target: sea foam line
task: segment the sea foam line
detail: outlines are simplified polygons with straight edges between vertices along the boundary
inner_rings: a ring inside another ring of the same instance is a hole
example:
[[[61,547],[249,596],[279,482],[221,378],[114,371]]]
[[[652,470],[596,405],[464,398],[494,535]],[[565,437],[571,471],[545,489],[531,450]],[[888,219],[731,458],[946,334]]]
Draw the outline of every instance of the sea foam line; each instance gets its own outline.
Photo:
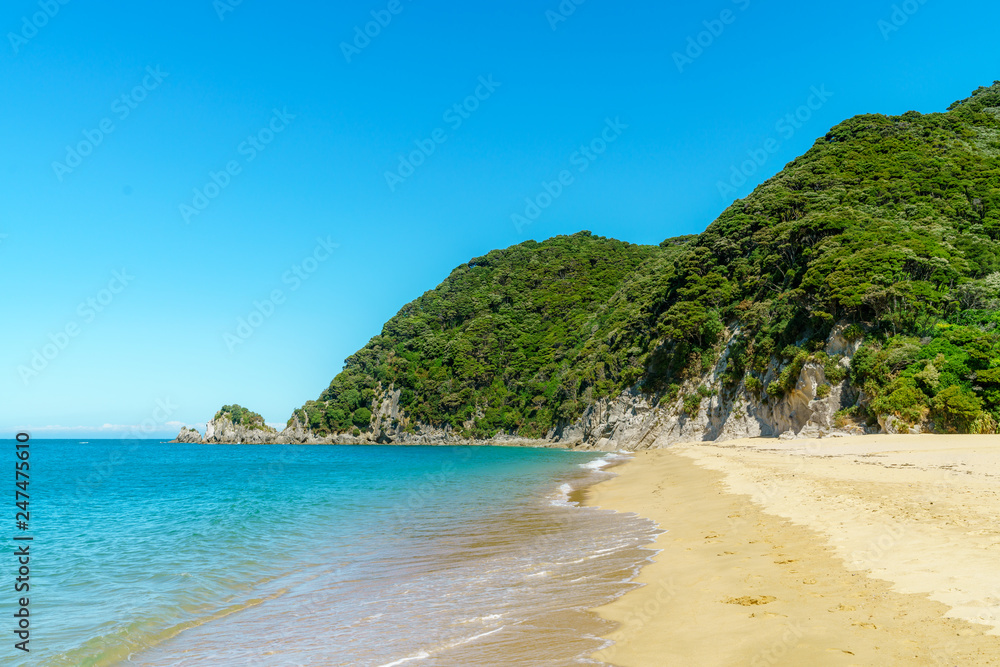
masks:
[[[418,654],[397,660],[393,662],[384,664],[379,667],[395,667],[410,661],[427,659],[431,655],[425,651],[420,651]]]
[[[622,460],[627,460],[628,456],[620,454],[616,452],[611,452],[601,457],[580,465],[583,468],[598,471],[606,467]]]
[[[501,627],[448,643],[432,650],[436,653],[463,645],[484,637],[494,634],[506,628],[506,624]],[[390,663],[383,664],[379,667],[395,667],[410,661],[427,659],[431,657],[431,653],[421,650],[419,653]]]

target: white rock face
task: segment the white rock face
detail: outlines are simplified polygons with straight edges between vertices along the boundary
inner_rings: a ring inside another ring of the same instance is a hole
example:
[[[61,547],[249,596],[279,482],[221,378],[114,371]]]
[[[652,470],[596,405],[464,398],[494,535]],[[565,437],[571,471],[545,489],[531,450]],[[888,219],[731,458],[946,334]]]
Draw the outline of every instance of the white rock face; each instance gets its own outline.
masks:
[[[844,364],[845,368],[849,365],[849,360],[853,358],[860,348],[862,344],[863,340],[859,338],[851,341],[846,338],[845,332],[848,327],[844,324],[840,324],[835,326],[828,339],[827,346],[825,350],[828,355],[833,356],[839,355],[845,357],[848,361]]]
[[[759,398],[750,393],[743,382],[733,391],[725,392],[721,380],[730,356],[728,346],[714,369],[702,377],[685,383],[681,389],[681,395],[694,393],[701,384],[717,393],[703,400],[696,416],[688,416],[684,411],[682,397],[667,405],[652,406],[644,395],[633,389],[612,400],[599,401],[589,408],[581,420],[583,431],[578,442],[566,443],[581,448],[603,450],[634,450],[665,447],[677,442],[718,441],[755,437],[810,438],[851,434],[835,425],[835,413],[856,403],[858,394],[846,380],[837,384],[828,382],[823,366],[817,363],[805,363],[794,389],[777,400],[766,395]],[[860,346],[860,341],[850,342],[843,337],[843,327],[836,327],[828,342],[827,354],[844,355],[840,362],[846,369]],[[765,386],[777,378],[783,368],[773,361],[762,381]],[[823,398],[817,398],[818,387],[831,384],[830,394]]]
[[[922,432],[919,426],[911,426],[902,420],[892,415],[884,416],[880,415],[878,419],[882,432],[893,435],[900,434],[918,434]]]
[[[278,434],[276,430],[267,426],[260,428],[249,428],[243,425],[235,425],[227,414],[222,416],[207,423],[205,437],[202,439],[198,431],[184,427],[175,442],[203,442],[207,444],[266,444],[274,442]]]

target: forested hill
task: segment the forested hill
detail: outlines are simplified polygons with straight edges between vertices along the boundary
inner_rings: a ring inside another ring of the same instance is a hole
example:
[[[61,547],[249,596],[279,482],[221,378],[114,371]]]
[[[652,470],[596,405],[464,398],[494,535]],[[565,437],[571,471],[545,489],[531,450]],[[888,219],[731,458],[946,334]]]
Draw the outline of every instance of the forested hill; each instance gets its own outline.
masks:
[[[414,422],[439,425],[449,423],[459,429],[472,419],[471,431],[481,434],[514,429],[527,436],[543,436],[555,421],[576,418],[592,398],[610,395],[643,376],[643,360],[621,328],[626,319],[640,317],[654,305],[648,298],[692,237],[667,243],[662,247],[635,245],[582,233],[541,242],[529,241],[504,250],[495,250],[455,269],[441,285],[404,307],[367,346],[348,359],[345,368],[318,400],[303,406],[309,426],[318,434],[366,428],[377,384],[402,389],[400,404]]]
[[[582,233],[495,251],[459,267],[437,288],[404,307],[365,348],[354,355],[324,393],[295,413],[319,435],[366,428],[377,389],[400,388],[406,424],[452,425],[459,433],[483,437],[505,431],[530,437],[543,436],[552,426],[577,420],[589,403],[634,385],[654,395],[672,398],[684,380],[698,375],[717,360],[727,329],[738,337],[723,386],[754,388],[772,358],[792,366],[818,348],[836,322],[849,322],[866,343],[851,365],[851,381],[864,392],[856,413],[871,418],[889,413],[910,423],[929,422],[938,429],[995,431],[1000,412],[1000,157],[1000,81],[955,104],[942,114],[862,115],[835,126],[809,150],[745,199],[736,201],[701,235],[665,241],[658,247],[638,246]],[[762,401],[788,390],[784,382],[758,387]]]

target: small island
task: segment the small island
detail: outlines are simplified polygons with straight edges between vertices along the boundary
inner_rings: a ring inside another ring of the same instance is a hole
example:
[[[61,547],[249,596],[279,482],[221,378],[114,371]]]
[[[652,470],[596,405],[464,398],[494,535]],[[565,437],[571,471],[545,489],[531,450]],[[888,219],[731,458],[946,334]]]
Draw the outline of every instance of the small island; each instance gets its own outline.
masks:
[[[266,444],[276,442],[277,431],[265,423],[262,416],[239,405],[224,405],[207,424],[204,438],[196,429],[183,427],[174,442],[178,443],[233,444]]]

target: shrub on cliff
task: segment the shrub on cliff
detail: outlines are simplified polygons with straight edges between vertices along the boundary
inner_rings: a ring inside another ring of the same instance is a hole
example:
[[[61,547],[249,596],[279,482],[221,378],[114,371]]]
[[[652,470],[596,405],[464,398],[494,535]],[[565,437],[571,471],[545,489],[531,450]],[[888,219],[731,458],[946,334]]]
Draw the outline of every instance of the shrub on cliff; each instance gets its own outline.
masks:
[[[214,418],[215,420],[227,415],[234,425],[241,425],[248,428],[259,430],[264,430],[268,429],[262,416],[247,409],[239,405],[224,405],[216,414]]]
[[[357,409],[352,416],[352,421],[354,425],[360,428],[365,429],[369,428],[371,422],[372,414],[369,409],[361,407]]]
[[[928,397],[912,384],[904,383],[890,393],[876,398],[871,402],[871,408],[877,415],[893,415],[911,424],[918,424],[928,412]]]
[[[957,431],[967,432],[981,415],[982,402],[978,397],[958,386],[950,386],[938,394],[934,400],[934,414],[942,420],[945,425]]]

